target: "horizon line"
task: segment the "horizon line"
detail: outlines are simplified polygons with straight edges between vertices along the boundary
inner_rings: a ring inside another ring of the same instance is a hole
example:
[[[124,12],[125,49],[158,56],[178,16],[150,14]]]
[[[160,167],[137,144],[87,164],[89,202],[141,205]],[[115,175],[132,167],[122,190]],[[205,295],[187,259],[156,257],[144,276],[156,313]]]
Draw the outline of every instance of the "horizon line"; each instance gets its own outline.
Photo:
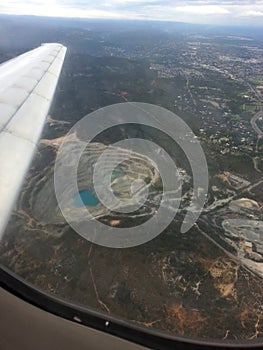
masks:
[[[122,17],[124,18],[118,17],[119,18],[113,17],[98,17],[66,16],[49,15],[27,14],[21,14],[23,13],[17,14],[0,12],[0,16],[21,17],[45,18],[49,19],[72,20],[99,20],[106,21],[108,20],[117,22],[118,21],[128,21],[147,22],[151,22],[172,23],[176,24],[195,25],[199,26],[222,27],[228,27],[235,28],[239,27],[243,28],[247,27],[248,28],[263,28],[263,24],[262,25],[257,23],[251,24],[234,24],[216,23],[214,24],[208,23],[188,22],[176,20],[157,19],[151,18],[132,18]]]

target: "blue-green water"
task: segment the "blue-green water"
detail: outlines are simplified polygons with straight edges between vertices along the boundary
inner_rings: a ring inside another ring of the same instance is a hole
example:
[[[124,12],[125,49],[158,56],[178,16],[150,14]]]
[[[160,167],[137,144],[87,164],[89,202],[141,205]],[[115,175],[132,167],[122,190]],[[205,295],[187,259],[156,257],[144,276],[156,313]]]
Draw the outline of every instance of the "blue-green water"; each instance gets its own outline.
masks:
[[[85,189],[85,190],[80,191],[74,195],[74,204],[76,207],[91,206],[96,206],[99,202],[99,201],[95,195],[89,190]]]

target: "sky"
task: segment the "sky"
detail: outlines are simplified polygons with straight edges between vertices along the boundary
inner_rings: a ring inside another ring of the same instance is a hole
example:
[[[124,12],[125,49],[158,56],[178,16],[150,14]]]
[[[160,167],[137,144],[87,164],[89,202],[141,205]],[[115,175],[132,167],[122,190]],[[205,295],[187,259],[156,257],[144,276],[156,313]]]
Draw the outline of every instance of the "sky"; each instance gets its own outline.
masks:
[[[30,15],[60,17],[100,18],[127,19],[139,19],[169,21],[176,21],[192,23],[239,25],[256,25],[263,26],[263,0],[160,0],[8,0],[0,2],[0,13],[5,14]]]

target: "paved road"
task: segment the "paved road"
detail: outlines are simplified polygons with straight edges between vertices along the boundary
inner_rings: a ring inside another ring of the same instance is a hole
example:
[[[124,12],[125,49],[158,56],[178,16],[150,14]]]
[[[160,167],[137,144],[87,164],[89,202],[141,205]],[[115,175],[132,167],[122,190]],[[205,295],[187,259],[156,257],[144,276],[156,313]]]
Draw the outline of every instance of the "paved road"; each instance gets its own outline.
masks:
[[[260,111],[255,114],[252,118],[250,122],[252,127],[254,130],[258,135],[258,137],[263,137],[263,130],[260,129],[257,124],[256,122],[261,116],[263,119],[263,109],[260,110]]]

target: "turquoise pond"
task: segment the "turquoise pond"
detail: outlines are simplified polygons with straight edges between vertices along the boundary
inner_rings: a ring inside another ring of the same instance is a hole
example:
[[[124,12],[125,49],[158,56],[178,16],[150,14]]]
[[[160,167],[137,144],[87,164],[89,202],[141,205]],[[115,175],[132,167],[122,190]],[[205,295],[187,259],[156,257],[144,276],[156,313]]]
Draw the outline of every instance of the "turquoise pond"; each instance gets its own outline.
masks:
[[[85,189],[80,191],[74,195],[74,204],[76,207],[91,206],[96,206],[99,202],[99,201],[95,195],[89,190]]]

